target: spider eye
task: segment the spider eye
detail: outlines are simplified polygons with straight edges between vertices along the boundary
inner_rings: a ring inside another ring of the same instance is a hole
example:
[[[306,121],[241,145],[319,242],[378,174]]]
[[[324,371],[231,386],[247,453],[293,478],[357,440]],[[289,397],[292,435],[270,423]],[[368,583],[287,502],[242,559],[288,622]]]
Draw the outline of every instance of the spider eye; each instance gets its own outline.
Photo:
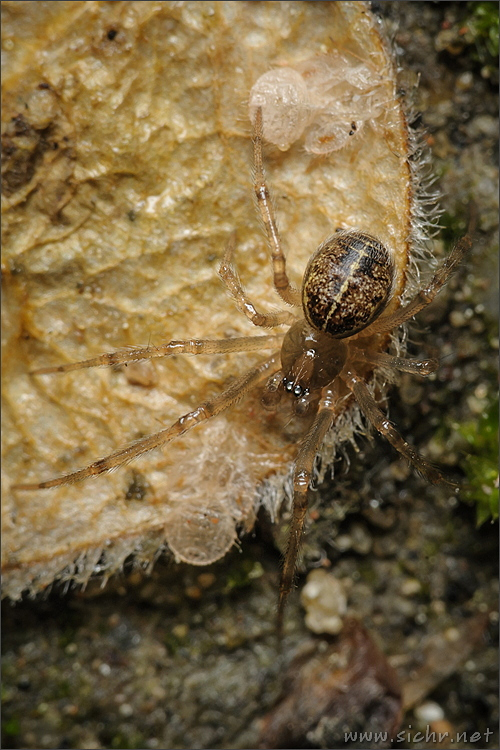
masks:
[[[292,380],[287,380],[286,377],[283,381],[285,391],[294,395],[298,400],[309,395],[309,389],[297,384]]]

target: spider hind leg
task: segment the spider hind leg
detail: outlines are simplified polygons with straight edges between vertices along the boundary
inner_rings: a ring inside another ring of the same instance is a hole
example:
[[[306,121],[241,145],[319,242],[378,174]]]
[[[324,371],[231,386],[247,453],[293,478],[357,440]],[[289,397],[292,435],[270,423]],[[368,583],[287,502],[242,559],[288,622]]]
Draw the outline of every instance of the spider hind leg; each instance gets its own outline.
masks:
[[[288,597],[293,586],[294,576],[308,504],[308,495],[314,475],[314,463],[319,449],[336,416],[335,407],[336,399],[332,388],[326,387],[322,391],[317,414],[311,427],[301,445],[295,462],[293,476],[293,504],[292,515],[279,587],[278,614],[278,634],[282,632],[284,610]]]
[[[363,380],[349,369],[342,373],[342,378],[352,392],[361,411],[376,430],[405,458],[411,463],[420,475],[432,484],[447,484],[453,487],[457,487],[455,483],[442,474],[440,470],[418,453],[413,446],[406,442],[378,406],[373,396]]]

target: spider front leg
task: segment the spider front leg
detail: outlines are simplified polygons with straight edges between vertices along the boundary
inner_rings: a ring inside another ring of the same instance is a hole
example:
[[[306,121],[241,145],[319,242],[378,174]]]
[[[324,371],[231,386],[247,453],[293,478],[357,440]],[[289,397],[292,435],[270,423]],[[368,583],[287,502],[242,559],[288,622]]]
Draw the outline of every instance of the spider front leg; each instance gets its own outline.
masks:
[[[322,391],[317,414],[312,426],[301,445],[295,463],[293,475],[293,503],[292,516],[280,582],[278,608],[278,633],[282,632],[283,615],[287,599],[292,587],[294,576],[308,504],[308,494],[313,476],[315,458],[326,434],[332,425],[336,413],[335,409],[336,399],[334,392],[330,387],[325,387]]]
[[[279,311],[275,313],[259,313],[244,290],[231,263],[235,242],[234,233],[228,243],[223,259],[219,268],[219,275],[227,287],[239,310],[255,325],[259,327],[269,328],[285,324],[290,325],[296,321],[296,317],[291,313],[287,311]]]
[[[273,348],[281,342],[281,338],[278,334],[254,337],[238,337],[220,340],[194,339],[180,341],[174,340],[162,345],[124,349],[104,354],[82,361],[61,365],[39,368],[30,372],[31,375],[41,375],[66,372],[100,366],[112,366],[145,360],[181,354],[225,354],[239,352],[259,351],[263,349]]]
[[[254,155],[254,188],[258,205],[265,227],[271,252],[275,289],[283,300],[290,305],[300,307],[302,303],[301,298],[301,292],[290,284],[286,269],[286,259],[282,249],[272,203],[272,199],[266,181],[263,164],[262,150],[263,126],[262,109],[258,107],[255,114],[253,133]]]
[[[166,444],[186,433],[194,427],[226,410],[243,397],[248,391],[270,375],[277,367],[280,356],[276,354],[263,363],[253,368],[230,385],[227,389],[217,396],[204,402],[195,409],[181,417],[170,426],[158,432],[141,439],[127,447],[98,460],[86,467],[67,475],[36,483],[16,484],[11,488],[15,490],[30,490],[45,489],[63,485],[72,484],[110,471],[129,462],[142,454]]]

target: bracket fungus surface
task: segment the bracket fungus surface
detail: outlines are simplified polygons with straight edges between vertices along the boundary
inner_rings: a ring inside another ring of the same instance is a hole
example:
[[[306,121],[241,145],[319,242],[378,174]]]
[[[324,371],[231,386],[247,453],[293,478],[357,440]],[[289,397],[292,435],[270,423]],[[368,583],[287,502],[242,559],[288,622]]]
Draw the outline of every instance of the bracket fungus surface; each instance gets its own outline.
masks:
[[[309,3],[184,2],[64,3],[4,3],[4,34],[16,42],[4,48],[3,103],[4,444],[3,546],[4,594],[17,600],[25,589],[35,594],[56,579],[85,583],[93,572],[114,573],[131,553],[148,565],[166,543],[177,559],[201,566],[220,559],[236,541],[238,527],[251,528],[259,503],[277,513],[296,450],[297,433],[284,417],[264,411],[255,392],[212,422],[116,472],[87,482],[29,494],[9,491],[10,485],[64,474],[176,420],[259,360],[255,354],[160,359],[119,369],[103,368],[49,376],[30,376],[30,369],[85,359],[120,347],[160,344],[172,339],[250,336],[254,327],[235,311],[218,278],[217,267],[231,232],[237,232],[235,263],[251,298],[265,311],[276,305],[266,241],[253,206],[249,110],[260,78],[287,69],[295,80],[314,80],[306,90],[316,98],[297,127],[266,148],[266,172],[273,191],[281,235],[294,280],[298,282],[315,247],[337,228],[363,227],[395,250],[397,270],[397,301],[414,293],[420,261],[433,268],[414,224],[413,154],[391,57],[376,19],[365,2]],[[337,447],[360,428],[359,413],[347,403],[323,449],[330,463]],[[410,245],[421,254],[410,258]]]

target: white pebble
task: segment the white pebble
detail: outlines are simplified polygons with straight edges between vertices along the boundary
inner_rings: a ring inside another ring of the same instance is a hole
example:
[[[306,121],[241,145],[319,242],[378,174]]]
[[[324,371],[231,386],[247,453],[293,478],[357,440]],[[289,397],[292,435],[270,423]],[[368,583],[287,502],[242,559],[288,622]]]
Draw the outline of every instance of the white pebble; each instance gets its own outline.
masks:
[[[429,723],[443,720],[445,716],[443,709],[440,705],[432,701],[426,701],[416,708],[414,712],[417,719],[423,723]]]
[[[413,596],[421,592],[422,587],[420,582],[416,579],[412,578],[408,578],[402,583],[401,588],[401,593],[405,596]]]
[[[301,593],[301,601],[306,611],[305,625],[315,633],[324,633],[337,634],[342,630],[343,620],[347,607],[347,601],[342,584],[330,573],[320,569],[316,569],[309,574],[307,581]]]

